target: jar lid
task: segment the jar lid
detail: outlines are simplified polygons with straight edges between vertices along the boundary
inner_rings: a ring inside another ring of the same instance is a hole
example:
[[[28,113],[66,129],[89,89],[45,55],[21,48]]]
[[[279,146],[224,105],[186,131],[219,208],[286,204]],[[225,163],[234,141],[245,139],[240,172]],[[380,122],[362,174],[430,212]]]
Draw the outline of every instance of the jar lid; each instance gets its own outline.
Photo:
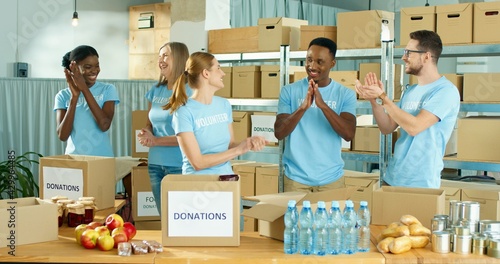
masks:
[[[79,201],[95,201],[95,197],[79,197]]]
[[[77,201],[76,203],[81,204],[85,206],[92,206],[94,205],[94,201],[86,200],[79,200],[81,201]]]
[[[58,200],[57,203],[66,204],[72,204],[76,201],[70,199],[66,199],[64,200]]]
[[[56,196],[51,197],[51,199],[53,202],[57,202],[59,200],[67,200],[68,198],[69,197],[65,196],[58,195]]]
[[[76,203],[72,203],[74,204],[68,204],[67,207],[69,209],[80,209],[84,207],[84,205],[82,204]]]

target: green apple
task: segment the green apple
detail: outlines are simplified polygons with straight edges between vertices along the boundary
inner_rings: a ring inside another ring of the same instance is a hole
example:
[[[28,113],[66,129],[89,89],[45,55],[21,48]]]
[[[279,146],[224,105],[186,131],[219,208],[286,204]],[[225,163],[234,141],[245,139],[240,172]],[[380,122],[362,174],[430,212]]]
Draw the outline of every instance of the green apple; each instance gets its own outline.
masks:
[[[97,247],[102,251],[108,251],[112,249],[113,249],[115,243],[113,237],[112,237],[108,234],[106,235],[102,235],[98,237],[97,242]]]
[[[84,231],[88,229],[91,229],[91,227],[86,224],[81,224],[74,228],[76,229],[74,231],[75,235],[76,241],[80,246],[81,244],[81,236]]]

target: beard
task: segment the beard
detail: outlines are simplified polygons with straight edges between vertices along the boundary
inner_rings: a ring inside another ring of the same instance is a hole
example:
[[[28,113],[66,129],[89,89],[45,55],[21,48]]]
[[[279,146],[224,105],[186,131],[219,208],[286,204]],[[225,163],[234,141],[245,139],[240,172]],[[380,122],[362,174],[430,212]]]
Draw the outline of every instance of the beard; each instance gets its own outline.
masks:
[[[418,65],[409,65],[409,66],[406,70],[405,68],[405,73],[408,74],[409,74],[413,75],[418,76],[421,71],[421,69],[424,67],[420,64]]]

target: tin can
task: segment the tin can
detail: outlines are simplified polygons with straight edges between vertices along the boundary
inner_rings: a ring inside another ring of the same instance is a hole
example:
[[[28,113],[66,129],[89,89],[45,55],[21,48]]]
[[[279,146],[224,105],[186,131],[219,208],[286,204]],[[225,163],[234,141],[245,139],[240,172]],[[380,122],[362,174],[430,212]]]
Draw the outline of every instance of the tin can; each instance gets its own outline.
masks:
[[[435,215],[433,219],[431,221],[431,230],[432,232],[439,231],[445,231],[448,225],[449,217],[446,215]]]
[[[470,254],[471,252],[472,236],[470,235],[455,235],[454,252],[460,254]]]
[[[449,253],[450,251],[450,233],[446,231],[436,231],[432,233],[431,238],[432,251],[438,253]]]
[[[461,217],[463,220],[467,220],[470,222],[478,222],[480,219],[480,206],[479,202],[471,201],[462,201],[461,204]]]
[[[454,200],[450,200],[449,215],[449,224],[452,225],[458,225],[460,220],[462,219],[462,215],[461,210],[462,202],[460,201]]]

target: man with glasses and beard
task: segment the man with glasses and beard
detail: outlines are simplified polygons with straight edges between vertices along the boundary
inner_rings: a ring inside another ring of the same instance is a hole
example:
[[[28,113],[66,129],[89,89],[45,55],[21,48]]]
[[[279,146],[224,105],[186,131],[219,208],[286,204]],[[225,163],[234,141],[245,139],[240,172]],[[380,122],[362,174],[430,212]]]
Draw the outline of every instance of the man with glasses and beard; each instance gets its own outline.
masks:
[[[383,85],[374,73],[367,73],[364,86],[357,80],[356,85],[356,91],[364,98],[370,101],[375,119],[381,132],[385,134],[391,133],[400,126],[400,135],[395,144],[393,157],[390,161],[384,178],[385,184],[394,186],[430,188],[439,188],[445,148],[455,125],[460,106],[460,96],[457,88],[448,80],[439,74],[437,64],[442,51],[442,42],[438,34],[432,31],[420,30],[411,33],[402,58],[405,63],[405,72],[416,76],[418,80],[417,84],[410,86],[405,90],[399,102],[395,103],[385,94]]]

